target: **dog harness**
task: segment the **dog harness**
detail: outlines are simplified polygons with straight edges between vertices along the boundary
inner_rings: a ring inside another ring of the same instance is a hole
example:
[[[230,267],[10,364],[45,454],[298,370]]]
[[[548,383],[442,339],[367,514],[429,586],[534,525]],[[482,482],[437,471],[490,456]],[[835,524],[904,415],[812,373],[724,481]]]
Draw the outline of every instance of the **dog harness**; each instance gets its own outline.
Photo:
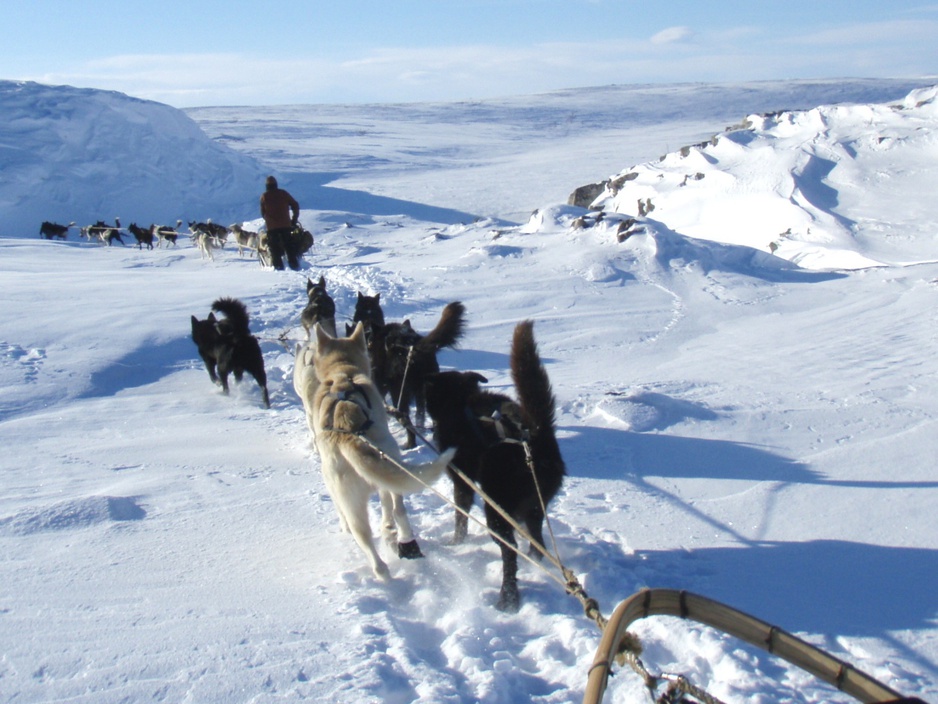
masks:
[[[370,400],[362,387],[349,376],[345,382],[334,384],[333,389],[325,396],[332,400],[328,409],[328,419],[323,425],[323,429],[328,431],[358,435],[364,434],[374,424],[368,413],[373,407]],[[339,402],[347,402],[355,404],[362,412],[365,418],[363,422],[356,428],[335,428],[335,413]],[[358,395],[364,400],[364,405],[356,399]]]
[[[530,437],[530,431],[523,423],[518,405],[511,401],[504,401],[489,414],[477,414],[468,404],[465,408],[465,413],[477,437],[491,447],[501,443],[522,445],[528,466],[533,472],[533,457],[529,443]],[[495,443],[490,441],[491,436],[484,432],[485,427],[493,428],[498,439]]]

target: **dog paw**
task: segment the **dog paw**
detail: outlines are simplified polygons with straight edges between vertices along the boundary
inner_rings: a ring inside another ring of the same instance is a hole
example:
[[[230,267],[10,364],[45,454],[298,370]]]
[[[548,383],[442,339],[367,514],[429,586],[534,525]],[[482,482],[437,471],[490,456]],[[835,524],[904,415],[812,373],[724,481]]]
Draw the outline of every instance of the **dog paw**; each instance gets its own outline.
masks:
[[[403,559],[416,559],[424,557],[416,540],[405,543],[398,543],[398,556]]]
[[[384,582],[391,582],[391,577],[390,572],[386,564],[381,562],[373,567],[373,571],[374,575],[379,581]]]
[[[520,596],[517,592],[511,593],[502,592],[495,606],[496,609],[504,613],[517,613],[520,608]]]

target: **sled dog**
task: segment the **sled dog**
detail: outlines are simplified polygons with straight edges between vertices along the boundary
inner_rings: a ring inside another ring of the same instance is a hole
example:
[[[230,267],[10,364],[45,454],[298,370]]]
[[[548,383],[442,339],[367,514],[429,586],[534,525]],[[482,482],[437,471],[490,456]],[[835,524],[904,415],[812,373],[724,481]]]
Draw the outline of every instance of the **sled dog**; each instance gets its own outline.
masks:
[[[225,394],[229,393],[228,376],[232,372],[239,382],[245,371],[252,375],[261,388],[265,407],[270,408],[269,395],[263,357],[258,340],[249,332],[249,317],[245,306],[241,301],[231,298],[221,298],[212,303],[212,311],[206,320],[200,320],[191,315],[192,337],[212,381],[221,385]],[[223,313],[225,317],[216,319],[215,312]]]
[[[317,283],[313,283],[311,279],[307,278],[307,304],[301,314],[301,323],[309,339],[310,332],[314,324],[318,322],[333,337],[337,337],[335,319],[336,313],[335,302],[327,292],[325,279],[322,275]]]
[[[427,376],[440,370],[436,355],[440,349],[455,346],[464,334],[465,326],[465,308],[461,302],[455,301],[446,305],[436,326],[427,335],[422,335],[413,328],[409,320],[399,323],[389,323],[380,328],[374,328],[375,343],[383,345],[383,354],[374,356],[384,366],[375,378],[383,380],[392,405],[403,420],[407,435],[405,449],[416,447],[416,436],[410,418],[410,404],[415,404],[415,420],[418,425],[423,425],[425,417],[425,383]]]
[[[434,422],[435,439],[441,448],[456,448],[455,465],[525,529],[535,542],[543,547],[542,526],[545,517],[539,495],[546,506],[560,489],[565,473],[565,466],[556,440],[554,424],[555,402],[549,379],[540,359],[533,334],[533,322],[526,321],[517,325],[514,332],[510,358],[511,373],[519,399],[518,404],[506,395],[480,390],[479,384],[488,380],[478,373],[450,371],[429,375],[426,386],[427,410]],[[496,539],[501,550],[503,577],[496,609],[509,612],[516,612],[521,604],[517,581],[517,554]],[[511,545],[516,546],[513,527],[506,519],[486,503],[485,512],[487,527]],[[474,490],[452,471],[455,504],[467,512],[471,508]],[[467,532],[466,516],[457,512],[454,543],[463,542]],[[537,560],[543,556],[532,545],[527,552]]]
[[[383,400],[372,380],[363,324],[358,324],[349,338],[334,338],[317,323],[313,328],[310,342],[297,348],[297,366],[294,371],[294,385],[302,400],[321,461],[325,484],[336,506],[342,528],[351,534],[365,555],[375,576],[383,581],[390,578],[389,570],[374,546],[368,515],[368,499],[373,492],[379,492],[383,509],[382,532],[389,543],[397,543],[399,557],[422,557],[406,513],[402,495],[419,491],[439,477],[456,451],[452,449],[433,461],[422,464],[405,463],[397,444],[390,432]]]

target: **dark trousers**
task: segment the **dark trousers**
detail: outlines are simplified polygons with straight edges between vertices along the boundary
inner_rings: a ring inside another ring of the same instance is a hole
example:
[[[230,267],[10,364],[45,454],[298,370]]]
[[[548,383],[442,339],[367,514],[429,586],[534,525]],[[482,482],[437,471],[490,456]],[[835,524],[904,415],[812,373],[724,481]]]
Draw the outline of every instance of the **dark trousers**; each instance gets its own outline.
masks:
[[[294,237],[292,236],[293,228],[278,228],[268,231],[268,247],[270,252],[272,264],[276,270],[284,270],[284,255],[286,255],[288,263],[291,269],[298,270],[300,265]]]

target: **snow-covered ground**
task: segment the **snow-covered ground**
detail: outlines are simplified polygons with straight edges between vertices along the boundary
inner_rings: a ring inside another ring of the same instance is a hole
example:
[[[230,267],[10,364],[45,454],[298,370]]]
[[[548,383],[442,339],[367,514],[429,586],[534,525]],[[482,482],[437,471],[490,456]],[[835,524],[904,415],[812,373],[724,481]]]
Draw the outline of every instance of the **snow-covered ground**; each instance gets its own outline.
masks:
[[[463,300],[471,322],[463,345],[440,356],[443,366],[483,372],[494,389],[511,393],[506,354],[514,323],[530,317],[557,395],[559,435],[570,476],[549,512],[561,555],[608,616],[619,601],[643,586],[683,588],[729,603],[820,645],[903,693],[938,701],[938,479],[935,475],[938,413],[938,243],[938,100],[926,81],[855,81],[605,88],[471,104],[198,109],[161,122],[163,161],[186,164],[186,143],[233,167],[229,182],[192,169],[179,179],[205,206],[168,207],[157,181],[115,168],[137,192],[138,205],[96,213],[89,182],[51,191],[43,174],[68,169],[81,181],[81,149],[63,145],[39,160],[30,191],[63,221],[119,217],[125,222],[217,218],[238,209],[231,187],[273,171],[298,198],[317,243],[300,272],[272,272],[229,248],[208,262],[184,238],[176,249],[139,249],[38,239],[39,222],[0,228],[0,477],[0,698],[14,702],[265,702],[300,699],[345,702],[573,702],[581,700],[599,633],[550,577],[523,565],[521,612],[508,616],[493,609],[500,573],[497,547],[476,527],[466,545],[451,547],[452,510],[429,491],[407,501],[427,559],[402,562],[384,550],[395,579],[376,583],[348,535],[341,534],[292,384],[292,350],[308,277],[325,276],[342,320],[350,318],[357,292],[381,293],[387,317],[428,331],[448,301]],[[850,701],[799,670],[703,626],[656,617],[635,624],[651,669],[681,673],[726,701]],[[204,317],[220,295],[244,300],[265,353],[273,405],[266,411],[250,379],[224,397],[210,382],[189,338],[191,314]],[[108,142],[115,165],[130,163],[115,126],[95,129],[87,103],[101,96],[42,87],[57,109],[30,118],[19,93],[16,124],[32,118],[38,126],[0,144],[0,224],[22,216],[5,176],[52,141],[44,124],[66,112],[65,132]],[[608,180],[619,184],[598,198],[606,216],[562,204],[577,186]],[[640,679],[625,670],[609,681],[608,702],[646,702]],[[256,194],[250,193],[237,219],[256,225]],[[106,94],[130,123],[132,115],[119,95]],[[206,131],[187,143],[192,120]],[[638,199],[655,207],[639,216]]]

